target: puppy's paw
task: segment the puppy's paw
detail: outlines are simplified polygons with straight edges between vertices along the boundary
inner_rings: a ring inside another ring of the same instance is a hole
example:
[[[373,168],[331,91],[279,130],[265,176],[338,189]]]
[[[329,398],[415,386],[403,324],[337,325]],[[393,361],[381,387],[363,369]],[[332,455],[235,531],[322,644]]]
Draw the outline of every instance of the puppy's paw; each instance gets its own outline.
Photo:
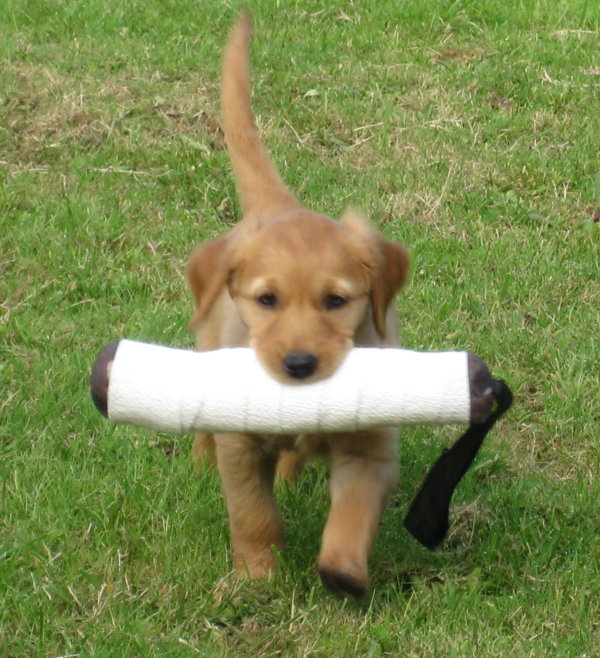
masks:
[[[272,580],[276,574],[277,550],[275,546],[259,551],[240,553],[234,553],[234,568],[237,575],[240,579],[261,580]]]
[[[368,587],[368,581],[366,576],[359,576],[340,569],[332,568],[323,566],[319,566],[319,574],[324,585],[332,592],[348,596],[359,597],[363,596],[367,593]]]

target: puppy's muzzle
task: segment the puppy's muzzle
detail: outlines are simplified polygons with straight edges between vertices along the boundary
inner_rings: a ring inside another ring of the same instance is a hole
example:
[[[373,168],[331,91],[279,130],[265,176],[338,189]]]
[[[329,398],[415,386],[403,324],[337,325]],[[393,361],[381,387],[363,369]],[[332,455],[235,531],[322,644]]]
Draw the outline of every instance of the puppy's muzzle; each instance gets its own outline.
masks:
[[[288,353],[283,360],[283,368],[286,374],[292,378],[301,380],[309,377],[315,373],[319,364],[318,359],[315,355],[309,352],[301,350],[297,350]]]

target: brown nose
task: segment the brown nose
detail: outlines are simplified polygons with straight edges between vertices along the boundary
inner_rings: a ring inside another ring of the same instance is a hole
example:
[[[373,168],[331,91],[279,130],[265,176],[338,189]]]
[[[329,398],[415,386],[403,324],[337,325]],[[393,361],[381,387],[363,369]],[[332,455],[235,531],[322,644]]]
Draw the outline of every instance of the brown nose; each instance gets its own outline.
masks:
[[[301,350],[297,350],[288,353],[283,360],[283,367],[286,374],[295,379],[304,379],[311,376],[316,370],[318,366],[318,358],[313,354],[309,352]]]

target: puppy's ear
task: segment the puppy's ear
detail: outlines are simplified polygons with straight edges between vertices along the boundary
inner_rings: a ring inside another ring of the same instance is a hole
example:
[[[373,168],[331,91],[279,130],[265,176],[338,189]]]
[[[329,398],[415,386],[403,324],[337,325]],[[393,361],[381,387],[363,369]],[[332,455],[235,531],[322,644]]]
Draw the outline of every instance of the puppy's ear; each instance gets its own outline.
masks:
[[[228,281],[230,274],[230,270],[228,254],[229,248],[229,238],[226,236],[200,245],[193,253],[188,264],[187,275],[188,284],[195,302],[195,312],[191,325],[197,325],[202,322],[210,311],[217,297]]]
[[[371,295],[374,323],[377,331],[383,339],[386,335],[386,326],[385,319],[389,305],[398,291],[406,282],[410,265],[410,258],[407,250],[403,245],[385,240],[382,236],[377,235],[375,240],[378,253],[378,263],[376,267],[371,273]]]
[[[366,269],[369,282],[374,325],[378,333],[382,338],[386,338],[386,315],[389,305],[398,291],[406,281],[410,265],[410,258],[407,249],[399,243],[391,242],[387,240],[373,228],[369,224],[360,213],[352,209],[348,209],[341,218],[341,222],[357,236],[361,238],[362,246],[360,257]]]
[[[187,275],[188,283],[194,299],[196,308],[192,323],[192,328],[202,322],[206,317],[223,288],[230,285],[235,274],[243,259],[243,246],[250,237],[259,231],[262,225],[262,219],[254,213],[248,213],[236,227],[224,237],[201,244],[193,253],[188,264]]]

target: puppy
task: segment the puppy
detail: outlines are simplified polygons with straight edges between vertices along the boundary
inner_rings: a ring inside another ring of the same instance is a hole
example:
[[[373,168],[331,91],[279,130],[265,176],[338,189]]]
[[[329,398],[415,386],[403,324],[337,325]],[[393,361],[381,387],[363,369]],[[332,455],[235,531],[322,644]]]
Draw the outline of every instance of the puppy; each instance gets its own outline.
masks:
[[[306,209],[285,186],[259,140],[251,107],[248,59],[251,25],[249,15],[242,13],[232,31],[223,59],[221,100],[225,135],[243,210],[243,218],[228,235],[200,246],[191,257],[187,277],[196,307],[192,323],[198,350],[250,345],[264,367],[275,378],[293,386],[307,384],[331,376],[352,346],[394,346],[397,330],[392,300],[406,278],[410,259],[404,246],[386,241],[355,212],[349,211],[338,221]],[[297,477],[307,456],[323,454],[329,462],[331,505],[318,560],[318,570],[327,588],[349,595],[362,595],[368,588],[367,560],[387,498],[398,474],[394,429],[379,429],[354,433],[290,436],[267,436],[232,434],[198,435],[192,453],[196,462],[208,456],[215,459],[221,478],[228,511],[235,569],[254,578],[272,576],[276,562],[274,548],[283,546],[282,524],[274,501],[273,486],[276,470],[286,477]]]

